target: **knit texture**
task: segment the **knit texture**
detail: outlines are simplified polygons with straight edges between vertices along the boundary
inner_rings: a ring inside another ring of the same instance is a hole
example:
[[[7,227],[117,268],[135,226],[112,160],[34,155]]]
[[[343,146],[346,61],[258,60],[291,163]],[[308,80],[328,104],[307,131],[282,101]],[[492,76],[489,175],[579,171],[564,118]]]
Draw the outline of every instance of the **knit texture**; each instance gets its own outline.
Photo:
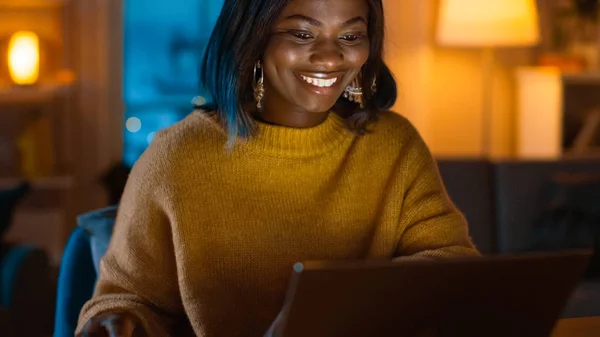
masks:
[[[469,237],[465,219],[449,199],[440,178],[437,166],[424,142],[415,129],[406,119],[392,112],[383,112],[368,135],[358,136],[347,130],[342,119],[333,113],[321,125],[303,130],[258,123],[256,136],[240,142],[232,149],[225,149],[227,138],[221,127],[203,112],[197,111],[176,125],[160,132],[133,168],[121,202],[111,243],[101,265],[101,272],[94,296],[81,311],[79,330],[92,316],[109,311],[126,311],[138,317],[150,336],[262,336],[281,309],[294,262],[307,260],[390,259],[401,257],[447,258],[460,255],[478,254]]]

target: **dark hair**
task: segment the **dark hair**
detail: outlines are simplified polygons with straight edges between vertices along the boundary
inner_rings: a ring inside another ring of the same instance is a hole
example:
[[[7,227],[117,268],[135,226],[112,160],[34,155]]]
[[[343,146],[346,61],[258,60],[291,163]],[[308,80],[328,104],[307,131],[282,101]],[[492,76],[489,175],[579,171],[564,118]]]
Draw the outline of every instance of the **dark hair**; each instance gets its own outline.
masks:
[[[288,1],[277,0],[226,0],[206,48],[200,71],[200,80],[202,87],[210,94],[212,102],[198,108],[215,112],[226,129],[230,140],[240,136],[249,136],[253,129],[252,117],[244,108],[253,98],[252,84],[254,80],[254,65],[261,56],[267,45],[272,28]],[[366,0],[369,6],[368,31],[370,43],[370,55],[362,70],[362,85],[364,96],[364,109],[340,97],[333,110],[347,120],[349,128],[361,134],[366,132],[368,123],[375,120],[380,111],[388,109],[395,103],[397,96],[397,89],[395,81],[389,69],[383,61],[384,31],[384,17],[382,0]],[[374,78],[377,82],[375,93],[371,88]]]

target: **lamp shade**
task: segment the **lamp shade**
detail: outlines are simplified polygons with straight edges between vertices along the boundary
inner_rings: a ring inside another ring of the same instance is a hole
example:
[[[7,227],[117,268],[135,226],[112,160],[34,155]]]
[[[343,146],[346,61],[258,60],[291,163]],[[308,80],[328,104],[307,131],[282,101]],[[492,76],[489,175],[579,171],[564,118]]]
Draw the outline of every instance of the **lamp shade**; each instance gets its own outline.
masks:
[[[39,49],[39,41],[38,37],[35,33],[27,31],[20,31],[13,34],[9,42],[8,51],[8,63],[10,75],[15,84],[20,85],[28,85],[35,84],[39,75],[39,64],[40,60]]]
[[[525,46],[537,44],[540,38],[538,16],[535,0],[440,0],[440,4],[437,31],[437,39],[440,44],[467,47],[482,47]]]

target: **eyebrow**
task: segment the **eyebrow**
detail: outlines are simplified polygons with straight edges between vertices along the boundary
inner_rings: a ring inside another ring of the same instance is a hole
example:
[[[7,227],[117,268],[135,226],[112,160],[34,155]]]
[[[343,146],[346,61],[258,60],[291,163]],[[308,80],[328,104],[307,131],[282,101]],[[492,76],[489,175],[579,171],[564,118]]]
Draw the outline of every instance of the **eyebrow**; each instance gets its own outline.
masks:
[[[295,14],[287,17],[283,20],[299,20],[306,21],[312,25],[320,27],[321,25],[322,27],[322,22],[308,16],[300,14]],[[367,21],[361,16],[357,16],[341,24],[341,27],[346,27],[358,22],[362,22],[367,25]]]

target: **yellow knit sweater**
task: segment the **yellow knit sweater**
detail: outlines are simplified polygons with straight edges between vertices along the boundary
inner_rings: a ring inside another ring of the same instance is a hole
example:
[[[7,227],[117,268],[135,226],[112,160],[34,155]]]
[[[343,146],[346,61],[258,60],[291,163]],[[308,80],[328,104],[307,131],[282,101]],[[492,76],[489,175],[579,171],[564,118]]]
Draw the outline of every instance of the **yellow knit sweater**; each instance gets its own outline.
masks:
[[[456,210],[443,188],[435,162],[419,134],[405,118],[390,112],[383,113],[369,135],[357,136],[346,130],[341,118],[332,113],[324,123],[309,129],[295,129],[263,124],[258,125],[259,134],[254,138],[237,144],[233,150],[225,150],[226,135],[210,117],[198,111],[172,127],[160,132],[133,168],[121,202],[110,247],[101,264],[101,273],[93,299],[86,304],[80,316],[79,329],[90,318],[100,313],[113,310],[130,312],[140,318],[150,336],[185,336],[194,334],[205,337],[262,336],[281,308],[293,264],[305,260],[363,259],[414,256],[440,258],[477,253],[471,242],[464,217]]]

